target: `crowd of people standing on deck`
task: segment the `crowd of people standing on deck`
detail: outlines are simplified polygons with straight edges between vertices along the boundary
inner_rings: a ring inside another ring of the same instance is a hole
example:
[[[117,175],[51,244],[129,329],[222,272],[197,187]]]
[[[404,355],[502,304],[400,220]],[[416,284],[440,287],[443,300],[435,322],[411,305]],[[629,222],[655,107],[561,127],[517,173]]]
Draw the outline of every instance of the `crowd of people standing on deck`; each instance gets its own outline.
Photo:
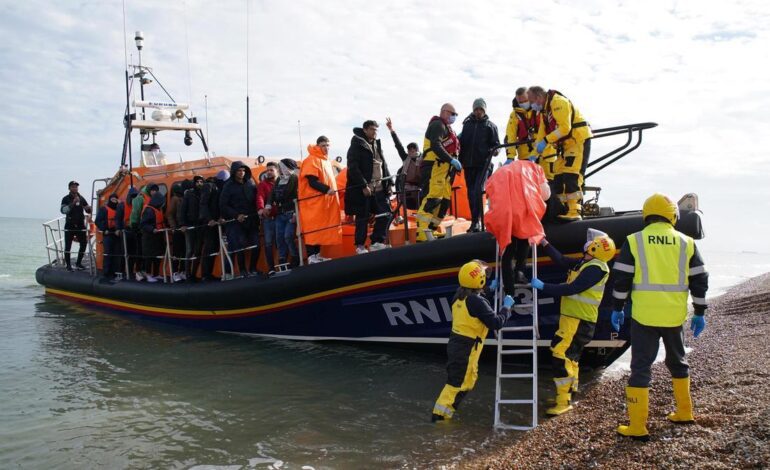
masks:
[[[442,104],[439,114],[429,119],[421,153],[417,142],[408,143],[405,150],[389,118],[385,121],[402,162],[398,179],[392,178],[378,134],[379,124],[371,119],[353,130],[345,170],[337,175],[329,158],[330,139],[320,135],[299,168],[291,158],[269,163],[259,182],[255,180],[248,165],[236,160],[229,169],[206,181],[201,175],[172,185],[168,200],[154,183],[137,190],[132,187],[123,203],[114,193],[97,214],[95,223],[103,235],[106,277],[119,273],[124,244],[119,237],[124,234],[129,272],[135,279],[156,282],[169,236],[171,275],[175,281],[194,279],[201,264],[201,279],[210,279],[215,254],[220,252],[218,224],[224,221],[223,232],[231,258],[224,276],[231,276],[235,266],[241,276],[256,276],[261,241],[270,273],[280,265],[297,264],[299,255],[295,238],[297,217],[294,199],[299,199],[299,219],[309,264],[328,260],[321,253],[322,247],[342,244],[342,211],[355,228],[354,242],[357,255],[388,248],[388,228],[392,220],[391,195],[394,188],[404,194],[400,203],[417,212],[417,243],[445,236],[438,227],[449,209],[455,175],[463,173],[471,216],[470,232],[482,230],[484,183],[492,171],[491,158],[499,152],[500,140],[497,126],[488,118],[486,100],[477,98],[458,135],[452,127],[458,114],[451,103]],[[559,92],[536,86],[516,89],[512,110],[503,141],[508,163],[516,159],[536,160],[543,168],[551,189],[550,216],[570,220],[579,220],[582,182],[590,148],[591,129],[575,106]],[[75,269],[81,269],[86,240],[84,211],[90,211],[85,199],[70,192],[61,203],[69,225],[65,241],[65,264],[71,270],[70,253],[72,240],[81,242]],[[278,263],[272,248],[277,245]]]

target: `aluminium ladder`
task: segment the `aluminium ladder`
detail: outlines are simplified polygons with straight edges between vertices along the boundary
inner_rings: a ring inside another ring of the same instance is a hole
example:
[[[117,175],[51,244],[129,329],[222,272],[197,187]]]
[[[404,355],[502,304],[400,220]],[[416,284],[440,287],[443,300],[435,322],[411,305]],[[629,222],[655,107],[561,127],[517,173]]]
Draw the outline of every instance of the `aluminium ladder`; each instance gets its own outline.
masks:
[[[528,285],[526,287],[531,290],[531,303],[517,304],[512,308],[526,309],[531,310],[532,325],[525,326],[504,327],[497,331],[497,354],[495,400],[494,425],[496,429],[527,430],[534,429],[538,423],[538,398],[537,341],[539,336],[538,327],[538,299],[537,290]],[[516,425],[503,423],[500,416],[501,405],[531,405],[531,421],[529,425]],[[531,398],[503,399],[501,381],[506,379],[523,379],[531,381]],[[531,373],[503,373],[502,363],[503,357],[511,355],[531,355]],[[505,347],[504,335],[511,332],[531,332],[531,342],[525,347]],[[531,244],[532,278],[537,277],[537,244]],[[495,304],[499,308],[503,299],[502,282],[499,282],[495,295]],[[496,252],[497,264],[496,268],[497,274],[496,278],[500,280],[501,264],[499,246]]]

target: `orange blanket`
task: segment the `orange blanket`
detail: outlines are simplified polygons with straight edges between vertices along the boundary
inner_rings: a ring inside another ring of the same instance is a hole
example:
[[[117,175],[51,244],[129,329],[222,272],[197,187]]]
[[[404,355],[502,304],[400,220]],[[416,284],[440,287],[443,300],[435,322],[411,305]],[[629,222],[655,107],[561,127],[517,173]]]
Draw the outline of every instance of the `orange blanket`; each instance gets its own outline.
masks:
[[[489,179],[486,186],[486,191],[490,207],[484,218],[486,229],[494,235],[502,253],[513,238],[528,239],[530,243],[538,243],[544,236],[544,230],[541,221],[547,207],[543,200],[540,187],[546,180],[543,170],[540,166],[527,160],[517,160],[498,169]]]
[[[322,195],[310,186],[306,177],[309,175],[317,177],[318,181],[336,191],[337,188],[333,169],[327,157],[318,145],[308,145],[309,155],[303,161],[301,165],[298,187],[300,227],[303,233],[305,244],[314,245],[336,245],[342,243],[342,237],[340,203],[338,194]]]

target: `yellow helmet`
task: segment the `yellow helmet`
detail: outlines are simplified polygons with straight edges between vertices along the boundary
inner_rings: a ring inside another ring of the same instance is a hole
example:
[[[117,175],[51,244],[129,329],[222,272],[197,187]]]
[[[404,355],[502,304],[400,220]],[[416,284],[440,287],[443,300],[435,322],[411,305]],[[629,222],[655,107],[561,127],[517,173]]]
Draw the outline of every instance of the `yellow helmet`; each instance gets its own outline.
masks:
[[[616,252],[616,247],[614,241],[608,235],[604,235],[597,237],[589,244],[585,250],[586,253],[604,262],[609,262],[614,256]]]
[[[669,220],[672,225],[675,225],[679,215],[678,206],[666,195],[660,193],[656,193],[649,197],[648,197],[644,203],[642,213],[644,219],[652,215],[657,215]]]
[[[472,289],[480,289],[484,287],[486,283],[486,271],[487,265],[482,261],[476,259],[464,264],[459,271],[458,278],[460,286]]]

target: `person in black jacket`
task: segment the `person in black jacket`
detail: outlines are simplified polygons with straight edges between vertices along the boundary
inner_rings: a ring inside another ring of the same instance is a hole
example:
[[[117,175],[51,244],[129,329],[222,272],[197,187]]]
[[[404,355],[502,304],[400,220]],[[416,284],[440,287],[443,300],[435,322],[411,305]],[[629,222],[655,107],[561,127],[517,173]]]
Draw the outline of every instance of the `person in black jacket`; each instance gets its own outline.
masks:
[[[199,212],[199,219],[201,223],[206,225],[203,233],[202,266],[202,272],[201,277],[203,281],[213,280],[213,269],[215,258],[220,249],[219,230],[218,226],[221,220],[219,208],[219,195],[224,185],[225,181],[229,179],[230,173],[226,170],[220,170],[217,174],[215,178],[208,178],[201,191],[200,207]],[[225,263],[225,273],[231,272],[229,264]]]
[[[483,211],[483,204],[482,200],[483,184],[489,172],[488,159],[491,149],[499,144],[499,138],[497,126],[490,121],[486,113],[486,104],[483,98],[477,98],[473,103],[473,111],[463,122],[463,128],[459,137],[460,141],[460,159],[465,177],[467,193],[472,219],[471,232],[480,231],[480,218]]]
[[[194,282],[200,262],[200,258],[203,244],[203,232],[205,225],[202,221],[200,215],[200,208],[201,194],[204,184],[204,178],[197,174],[193,179],[192,188],[186,190],[184,193],[181,210],[181,217],[182,225],[181,229],[184,233],[185,239],[185,273],[187,279]]]
[[[113,279],[116,271],[120,270],[121,266],[122,244],[120,238],[123,232],[124,224],[124,204],[119,202],[118,193],[111,193],[106,204],[98,209],[95,220],[95,224],[102,233],[103,256],[102,261],[102,268],[103,276],[107,279]]]
[[[259,220],[256,209],[256,184],[252,177],[251,168],[239,161],[231,163],[230,177],[225,183],[220,194],[219,205],[221,217],[230,221],[225,224],[229,251],[235,254],[241,276],[251,276],[256,274],[256,267],[259,255]],[[251,251],[250,261],[247,268],[246,264],[246,251]]]
[[[355,216],[355,234],[354,239],[357,253],[366,253],[365,243],[370,216],[375,216],[374,228],[370,236],[371,244],[370,249],[373,251],[385,248],[386,233],[391,219],[391,214],[388,200],[390,187],[389,173],[380,142],[377,138],[378,124],[372,120],[367,120],[361,128],[354,128],[354,134],[347,155],[347,165],[348,171],[345,195],[345,214]]]
[[[78,256],[75,267],[79,270],[83,270],[86,268],[82,265],[82,261],[88,241],[85,222],[85,213],[90,214],[92,210],[85,198],[80,195],[78,191],[79,185],[76,181],[70,181],[68,184],[69,193],[61,199],[60,212],[66,216],[65,221],[65,232],[64,236],[65,246],[65,251],[64,255],[66,267],[68,271],[72,271],[70,253],[73,240],[76,240],[79,244]]]

